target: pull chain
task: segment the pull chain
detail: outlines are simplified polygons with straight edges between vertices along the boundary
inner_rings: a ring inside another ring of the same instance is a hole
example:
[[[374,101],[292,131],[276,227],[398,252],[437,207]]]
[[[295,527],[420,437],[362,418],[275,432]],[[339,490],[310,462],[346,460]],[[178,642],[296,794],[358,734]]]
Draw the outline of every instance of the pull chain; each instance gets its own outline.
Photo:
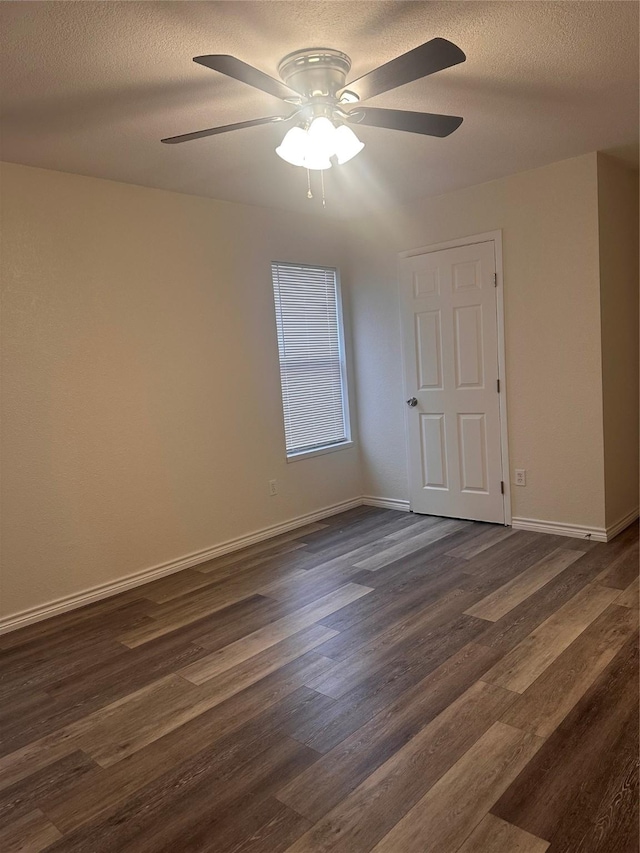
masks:
[[[322,200],[322,204],[323,208],[326,208],[325,184],[324,181],[324,170],[320,170],[321,188]],[[307,168],[307,199],[313,199],[313,195],[311,187],[310,172]]]

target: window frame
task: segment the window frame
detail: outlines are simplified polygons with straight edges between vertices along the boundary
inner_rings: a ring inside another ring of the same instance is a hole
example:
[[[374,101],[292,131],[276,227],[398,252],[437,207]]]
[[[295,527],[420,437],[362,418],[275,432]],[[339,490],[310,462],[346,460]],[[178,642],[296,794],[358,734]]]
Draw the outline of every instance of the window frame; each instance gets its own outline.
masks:
[[[274,306],[274,322],[276,333],[276,346],[278,358],[278,379],[280,387],[280,395],[281,409],[283,416],[283,434],[286,462],[290,463],[309,458],[335,452],[352,447],[355,443],[352,435],[346,347],[343,303],[340,270],[336,267],[317,264],[275,260],[270,263],[271,294]],[[273,266],[334,272],[335,279],[336,301],[336,316],[338,336],[338,347],[340,363],[340,371],[345,440],[304,450],[296,451],[287,451],[284,412],[284,403],[280,357],[280,351],[277,341],[277,308],[274,291]]]

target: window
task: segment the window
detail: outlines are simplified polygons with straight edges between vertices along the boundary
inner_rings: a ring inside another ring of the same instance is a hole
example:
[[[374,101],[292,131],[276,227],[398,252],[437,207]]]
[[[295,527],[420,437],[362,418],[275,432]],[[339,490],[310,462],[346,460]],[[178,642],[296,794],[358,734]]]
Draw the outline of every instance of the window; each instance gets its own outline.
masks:
[[[289,459],[338,448],[350,442],[340,291],[336,269],[279,263],[273,263],[272,268],[287,455]]]

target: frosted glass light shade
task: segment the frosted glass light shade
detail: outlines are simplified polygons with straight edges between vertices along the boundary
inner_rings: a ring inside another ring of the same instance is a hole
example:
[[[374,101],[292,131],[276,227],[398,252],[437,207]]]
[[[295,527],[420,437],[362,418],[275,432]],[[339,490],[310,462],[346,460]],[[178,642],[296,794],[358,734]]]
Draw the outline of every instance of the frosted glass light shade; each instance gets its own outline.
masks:
[[[311,143],[323,151],[327,157],[334,154],[336,128],[328,118],[323,116],[313,119],[308,130],[308,136]]]
[[[325,117],[318,117],[313,120],[307,132],[307,141],[304,162],[306,168],[314,170],[322,170],[332,168],[330,158],[334,152],[334,142],[336,129],[330,120]]]
[[[285,161],[297,166],[305,166],[304,162],[307,145],[307,132],[301,127],[295,126],[288,131],[283,140],[280,146],[276,148],[276,153]]]
[[[347,162],[363,149],[364,143],[360,142],[354,132],[344,124],[337,128],[328,118],[321,116],[312,121],[308,131],[298,126],[289,129],[280,146],[276,147],[276,152],[285,162],[312,170],[324,170],[332,167],[331,157],[335,156],[339,165]]]
[[[322,151],[308,151],[303,163],[304,167],[310,170],[325,170],[331,168],[332,164],[328,156],[326,156]]]
[[[299,166],[313,170],[322,170],[331,168],[331,163],[325,149],[317,137],[313,139],[307,131],[297,126],[290,129],[285,136],[280,146],[276,148],[276,153],[284,160],[292,165]]]
[[[351,128],[341,124],[335,131],[334,138],[334,149],[338,164],[342,165],[358,154],[364,147],[364,143],[361,142]]]

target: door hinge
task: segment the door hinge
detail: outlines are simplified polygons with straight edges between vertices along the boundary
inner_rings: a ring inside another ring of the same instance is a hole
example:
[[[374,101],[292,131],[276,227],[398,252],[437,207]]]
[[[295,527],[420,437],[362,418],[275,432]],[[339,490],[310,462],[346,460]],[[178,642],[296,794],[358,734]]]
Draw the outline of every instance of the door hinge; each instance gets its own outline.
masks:
[[[501,481],[501,494],[504,494],[505,490],[504,489],[504,481]]]
[[[494,276],[494,287],[497,287],[498,282],[497,279],[497,273],[494,273],[493,278]]]
[[[497,381],[497,393],[500,393],[500,380],[499,378],[495,381]]]

